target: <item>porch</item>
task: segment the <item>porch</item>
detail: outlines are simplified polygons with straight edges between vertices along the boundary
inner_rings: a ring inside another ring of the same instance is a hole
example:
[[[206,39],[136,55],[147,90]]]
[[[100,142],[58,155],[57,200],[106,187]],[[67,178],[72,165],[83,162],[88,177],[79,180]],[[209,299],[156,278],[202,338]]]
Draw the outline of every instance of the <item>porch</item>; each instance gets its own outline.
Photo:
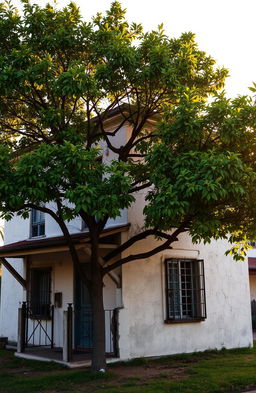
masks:
[[[47,362],[53,362],[65,365],[70,368],[83,367],[90,366],[91,362],[91,354],[87,352],[78,352],[74,350],[72,354],[72,361],[68,362],[63,360],[63,348],[53,347],[55,348],[47,347],[32,347],[27,349],[23,352],[15,352],[15,356],[21,358],[31,360],[35,360]]]
[[[17,356],[46,361],[54,361],[69,365],[73,364],[89,365],[93,346],[92,327],[92,313],[90,297],[85,284],[74,270],[68,248],[63,237],[30,240],[9,244],[0,248],[0,259],[5,267],[23,287],[23,302],[18,311],[18,321],[12,325],[12,330],[18,331],[17,340],[18,344]],[[106,349],[106,354],[109,361],[118,357],[118,320],[119,310],[122,306],[121,269],[118,269],[105,277],[103,292],[105,313]],[[109,228],[103,232],[99,246],[101,257],[119,245],[121,240],[121,232],[127,231],[128,225],[119,227]],[[71,235],[81,264],[81,268],[87,270],[89,266],[90,256],[90,240],[87,232]],[[14,269],[12,265],[13,260],[23,266],[23,274]],[[10,263],[5,258],[11,258]],[[17,309],[13,311],[17,316]]]
[[[82,323],[84,331],[84,342],[92,344],[82,348],[76,346],[74,340],[75,336],[74,321],[76,318],[76,313],[71,304],[68,305],[67,310],[63,312],[63,347],[55,346],[54,335],[54,308],[52,305],[50,317],[46,320],[41,317],[33,315],[29,305],[24,301],[22,306],[18,311],[18,339],[16,356],[22,358],[26,359],[60,363],[71,368],[86,366],[90,366],[91,362],[91,357],[93,346],[91,318],[87,319],[87,324]],[[105,310],[105,322],[106,356],[108,364],[118,359],[119,354],[118,343],[118,321],[119,309]],[[83,319],[80,314],[80,322]]]
[[[70,368],[90,367],[91,363],[91,354],[87,352],[73,351],[72,358],[70,362],[63,361],[63,349],[57,347],[52,349],[49,347],[40,348],[42,347],[36,347],[34,348],[28,348],[25,352],[21,353],[19,352],[15,352],[15,356],[21,358],[29,360],[33,360],[47,362],[52,362],[56,363],[61,364]],[[119,360],[119,358],[108,355],[107,354],[106,359],[106,363],[113,363]]]

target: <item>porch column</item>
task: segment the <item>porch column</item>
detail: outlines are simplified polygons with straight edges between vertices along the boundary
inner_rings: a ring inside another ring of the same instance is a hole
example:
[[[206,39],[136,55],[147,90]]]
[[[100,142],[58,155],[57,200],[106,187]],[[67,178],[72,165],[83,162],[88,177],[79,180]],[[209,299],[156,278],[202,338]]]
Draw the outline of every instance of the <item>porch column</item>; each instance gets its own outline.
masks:
[[[18,333],[17,348],[17,352],[20,353],[25,352],[26,328],[26,302],[22,302],[22,307],[18,309]]]
[[[114,356],[116,357],[120,357],[119,344],[119,314],[120,308],[115,308],[113,311],[113,313],[111,325],[112,325],[111,328],[112,334],[113,348]]]
[[[63,361],[68,362],[72,361],[72,345],[73,339],[72,341],[73,331],[73,312],[72,305],[70,302],[68,305],[67,311],[63,311]]]

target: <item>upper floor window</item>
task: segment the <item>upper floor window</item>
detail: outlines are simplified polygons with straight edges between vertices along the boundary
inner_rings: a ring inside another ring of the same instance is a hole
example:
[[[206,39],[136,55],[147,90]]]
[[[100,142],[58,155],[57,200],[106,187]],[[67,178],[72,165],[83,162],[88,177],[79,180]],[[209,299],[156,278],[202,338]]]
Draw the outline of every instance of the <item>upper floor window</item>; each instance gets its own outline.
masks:
[[[206,319],[205,289],[203,260],[183,259],[168,259],[166,262],[166,287],[167,321],[198,320]]]
[[[88,227],[84,220],[82,218],[81,223],[81,231],[88,231]]]
[[[37,237],[45,235],[45,214],[42,212],[38,210],[34,209],[32,209],[31,214],[31,237]]]

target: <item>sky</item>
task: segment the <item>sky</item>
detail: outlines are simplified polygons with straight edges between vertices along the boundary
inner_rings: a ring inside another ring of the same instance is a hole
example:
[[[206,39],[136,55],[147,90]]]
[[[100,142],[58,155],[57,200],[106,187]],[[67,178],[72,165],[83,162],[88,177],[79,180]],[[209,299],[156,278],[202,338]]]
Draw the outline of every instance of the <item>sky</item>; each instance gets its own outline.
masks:
[[[171,36],[177,37],[183,32],[191,31],[196,34],[196,39],[200,48],[208,53],[216,60],[218,65],[228,67],[230,76],[227,80],[226,87],[227,96],[234,97],[239,94],[251,94],[247,87],[252,86],[252,82],[256,82],[256,22],[255,18],[256,14],[256,0],[158,0],[154,1],[146,0],[121,0],[123,7],[127,9],[127,17],[130,22],[142,23],[146,31],[156,28],[159,24],[164,23],[166,33]],[[87,21],[98,12],[103,12],[110,7],[112,0],[78,0],[74,1],[79,5],[83,16]],[[56,1],[60,7],[65,5],[70,1],[62,0]],[[31,0],[32,3],[36,3],[41,5],[45,5],[45,0]],[[13,0],[14,4],[20,7],[19,0]]]

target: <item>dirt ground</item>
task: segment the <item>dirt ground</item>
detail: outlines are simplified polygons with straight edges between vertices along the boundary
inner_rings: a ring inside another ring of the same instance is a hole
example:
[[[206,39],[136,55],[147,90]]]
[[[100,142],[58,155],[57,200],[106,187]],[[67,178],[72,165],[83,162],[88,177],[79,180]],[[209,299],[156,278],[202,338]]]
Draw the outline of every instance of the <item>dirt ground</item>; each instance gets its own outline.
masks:
[[[161,364],[157,365],[154,361],[147,360],[145,364],[128,365],[126,364],[110,365],[107,367],[107,371],[116,375],[122,379],[139,378],[137,379],[145,380],[156,377],[164,377],[173,380],[178,380],[183,378],[188,375],[186,371],[186,367],[178,367],[174,365]],[[0,358],[0,369],[5,369],[9,373],[14,375],[17,374],[27,376],[32,376],[36,377],[45,375],[49,375],[49,373],[53,373],[59,370],[63,370],[62,366],[55,363],[44,363],[29,361],[14,357],[12,352],[5,351],[5,355],[2,351]]]
[[[183,378],[187,375],[185,367],[172,367],[165,365],[160,365],[158,366],[154,363],[149,362],[145,365],[135,366],[122,366],[122,365],[114,367],[108,367],[108,371],[116,374],[121,377],[129,379],[132,378],[138,378],[144,380],[156,377],[165,377],[171,380],[178,380]]]

